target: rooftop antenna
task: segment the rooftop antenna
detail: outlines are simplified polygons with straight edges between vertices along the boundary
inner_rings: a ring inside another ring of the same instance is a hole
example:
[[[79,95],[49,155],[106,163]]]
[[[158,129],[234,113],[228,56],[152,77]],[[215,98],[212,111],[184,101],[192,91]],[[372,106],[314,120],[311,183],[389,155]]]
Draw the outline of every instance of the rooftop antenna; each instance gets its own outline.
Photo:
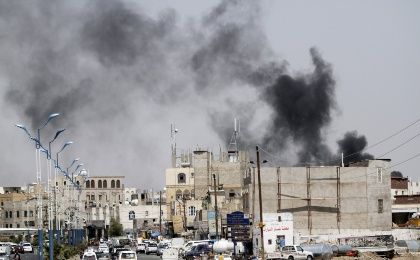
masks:
[[[234,130],[228,146],[228,151],[229,157],[232,157],[232,154],[236,155],[236,158],[233,160],[236,161],[238,157],[238,146],[240,130],[240,121],[236,118],[234,118]]]
[[[177,134],[179,130],[175,127],[175,123],[171,123],[171,130],[170,135],[172,143],[171,145],[172,167],[176,167],[176,161],[177,157],[176,152],[176,134]]]

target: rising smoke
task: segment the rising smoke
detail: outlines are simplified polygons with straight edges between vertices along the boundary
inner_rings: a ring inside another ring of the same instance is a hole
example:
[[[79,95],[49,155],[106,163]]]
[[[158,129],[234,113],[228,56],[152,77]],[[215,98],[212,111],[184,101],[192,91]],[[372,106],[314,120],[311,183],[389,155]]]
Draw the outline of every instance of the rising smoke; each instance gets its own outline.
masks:
[[[68,128],[66,139],[76,140],[77,147],[62,158],[70,161],[73,157],[83,157],[93,175],[126,175],[132,185],[161,187],[165,168],[169,166],[169,141],[166,137],[170,123],[176,121],[192,129],[182,145],[192,147],[198,143],[206,145],[215,141],[226,145],[232,133],[232,120],[235,115],[241,119],[242,141],[245,147],[259,143],[280,154],[288,153],[291,145],[298,147],[297,156],[300,162],[316,162],[328,159],[332,155],[325,142],[325,131],[331,121],[335,107],[335,84],[331,67],[313,47],[310,52],[314,69],[311,73],[289,73],[286,61],[277,58],[267,42],[260,20],[261,12],[258,1],[222,1],[199,21],[191,20],[187,26],[180,26],[175,10],[163,10],[156,18],[150,16],[135,3],[108,0],[84,1],[39,1],[30,2],[0,1],[0,59],[0,77],[5,101],[18,113],[16,122],[29,122],[32,129],[36,129],[50,113],[57,112],[63,114],[42,134],[47,138],[59,127]],[[18,151],[26,148],[18,147]]]

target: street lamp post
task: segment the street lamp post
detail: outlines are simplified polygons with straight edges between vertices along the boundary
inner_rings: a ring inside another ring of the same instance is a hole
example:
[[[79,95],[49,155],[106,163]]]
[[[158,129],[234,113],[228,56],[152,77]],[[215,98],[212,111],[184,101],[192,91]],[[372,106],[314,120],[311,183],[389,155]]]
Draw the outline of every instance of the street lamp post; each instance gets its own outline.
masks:
[[[39,249],[38,256],[39,260],[43,259],[43,234],[42,211],[42,198],[41,179],[42,175],[41,174],[41,148],[47,155],[47,160],[49,151],[46,150],[42,147],[40,131],[53,119],[60,115],[57,113],[53,113],[55,114],[50,114],[45,123],[40,126],[37,130],[37,138],[32,137],[26,127],[22,125],[16,124],[16,128],[17,127],[25,131],[25,133],[29,136],[31,140],[35,141],[36,153],[36,178],[38,185],[38,196],[37,200],[38,214],[38,237]],[[46,188],[49,190],[49,187]]]
[[[215,193],[214,197],[215,201],[215,214],[216,230],[216,240],[220,239],[219,238],[218,225],[218,214],[217,197],[217,193],[216,180],[216,176],[215,174],[211,175],[213,176],[214,194]]]
[[[257,164],[258,183],[259,197],[259,214],[260,220],[258,224],[258,225],[260,228],[261,248],[261,254],[262,260],[265,260],[264,243],[264,234],[263,227],[264,229],[263,216],[262,202],[261,187],[261,179],[260,168],[260,164],[259,147],[257,146],[256,145]]]
[[[57,210],[58,206],[57,195],[57,189],[58,187],[56,178],[57,178],[58,169],[59,170],[61,170],[59,166],[59,154],[68,146],[74,143],[73,141],[68,141],[63,145],[61,149],[57,151],[56,156],[55,175],[55,187],[54,191],[55,211],[55,217],[56,223],[55,225],[57,229],[57,243],[60,244],[61,231],[60,230],[60,217],[57,217]]]

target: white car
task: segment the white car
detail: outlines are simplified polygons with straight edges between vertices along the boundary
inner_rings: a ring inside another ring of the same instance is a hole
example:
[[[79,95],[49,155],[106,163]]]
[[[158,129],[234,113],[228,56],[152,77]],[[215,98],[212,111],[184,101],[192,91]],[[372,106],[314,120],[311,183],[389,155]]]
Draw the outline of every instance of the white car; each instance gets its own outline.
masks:
[[[31,244],[26,242],[24,243],[22,243],[22,248],[23,246],[24,253],[31,253],[33,252],[33,248]]]
[[[100,245],[99,243],[98,251],[104,253],[104,254],[108,254],[109,252],[109,248],[107,244],[103,243],[101,243]]]
[[[125,251],[120,251],[119,254],[118,260],[128,259],[132,259],[137,260],[137,257],[136,252],[129,250]]]
[[[157,254],[157,244],[152,242],[153,243],[149,243],[146,247],[145,253],[148,254],[153,254],[151,253]]]
[[[97,258],[95,252],[91,251],[86,251],[83,255],[82,260],[97,260]]]
[[[136,251],[140,253],[145,253],[146,248],[146,244],[144,243],[138,243],[137,246]]]

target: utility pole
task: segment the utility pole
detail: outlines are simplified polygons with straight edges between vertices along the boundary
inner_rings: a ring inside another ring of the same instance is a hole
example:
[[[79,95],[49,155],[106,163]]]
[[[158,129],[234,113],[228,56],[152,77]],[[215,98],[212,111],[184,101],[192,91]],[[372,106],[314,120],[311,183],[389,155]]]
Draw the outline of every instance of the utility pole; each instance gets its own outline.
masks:
[[[162,191],[159,191],[159,227],[160,235],[162,235]]]
[[[260,165],[259,148],[260,147],[256,146],[257,166],[258,181],[259,197],[259,209],[260,221],[258,224],[258,225],[260,228],[261,250],[261,254],[262,260],[265,260],[264,243],[264,230],[263,216],[262,203],[261,186],[261,182]]]
[[[214,191],[215,207],[215,212],[216,228],[216,240],[219,239],[218,224],[218,214],[217,197],[217,192],[216,188],[217,190],[216,183],[216,176],[217,175],[213,174]]]

